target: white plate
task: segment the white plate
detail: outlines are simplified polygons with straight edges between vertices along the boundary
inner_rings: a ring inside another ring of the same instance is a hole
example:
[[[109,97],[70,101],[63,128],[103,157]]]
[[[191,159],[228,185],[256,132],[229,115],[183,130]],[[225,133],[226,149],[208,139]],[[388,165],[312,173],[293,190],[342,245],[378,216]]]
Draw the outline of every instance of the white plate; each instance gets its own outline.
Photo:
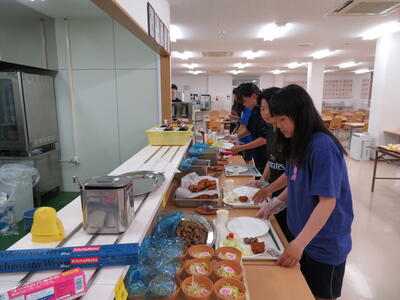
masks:
[[[233,192],[236,196],[246,196],[251,200],[254,196],[260,189],[255,187],[245,186],[241,186],[234,189]]]
[[[263,221],[257,218],[247,217],[238,217],[232,219],[227,225],[228,230],[236,234],[241,238],[250,237],[259,237],[267,234],[269,230],[269,226]]]
[[[249,259],[259,257],[265,254],[263,253],[258,253],[260,254],[255,254],[247,256],[243,255],[242,258],[243,259]],[[248,249],[251,250],[251,245],[248,245],[243,242],[243,240],[242,239],[240,246],[242,248]],[[224,247],[223,242],[222,240],[219,245],[219,247]],[[257,237],[257,242],[262,242],[264,241],[258,238]],[[239,251],[241,250],[239,249],[238,249]]]
[[[234,144],[229,142],[223,142],[223,144],[220,148],[226,149],[230,149],[235,146],[234,145]]]
[[[237,173],[243,173],[248,171],[248,168],[244,166],[239,166],[235,165],[229,166],[231,165],[226,165],[225,168],[226,171],[236,174]]]

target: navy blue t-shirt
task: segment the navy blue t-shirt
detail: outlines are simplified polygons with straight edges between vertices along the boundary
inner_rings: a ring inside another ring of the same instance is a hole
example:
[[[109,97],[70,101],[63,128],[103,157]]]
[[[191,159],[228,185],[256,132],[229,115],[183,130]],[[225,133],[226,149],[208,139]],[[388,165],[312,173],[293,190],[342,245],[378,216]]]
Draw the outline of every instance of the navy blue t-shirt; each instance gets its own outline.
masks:
[[[285,172],[288,177],[288,188],[287,219],[288,227],[293,236],[297,236],[304,227],[311,214],[319,201],[319,196],[336,198],[336,205],[331,215],[321,230],[312,240],[304,250],[310,257],[316,261],[332,265],[338,265],[343,263],[346,259],[352,247],[351,232],[351,225],[354,217],[353,213],[351,193],[346,166],[343,154],[332,138],[326,134],[319,132],[314,134],[309,146],[305,161],[302,167],[297,167],[288,163]]]

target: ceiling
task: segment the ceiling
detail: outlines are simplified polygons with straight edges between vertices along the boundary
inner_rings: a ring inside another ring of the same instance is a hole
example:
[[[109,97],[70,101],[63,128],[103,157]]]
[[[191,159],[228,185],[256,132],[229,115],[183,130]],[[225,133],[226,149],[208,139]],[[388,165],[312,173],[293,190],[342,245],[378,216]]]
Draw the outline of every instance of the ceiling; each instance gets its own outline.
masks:
[[[345,0],[234,0],[169,0],[171,7],[171,24],[177,25],[182,33],[182,38],[171,44],[173,51],[190,51],[195,56],[185,61],[175,57],[172,58],[172,74],[187,74],[189,69],[182,65],[186,63],[195,63],[200,66],[196,69],[208,73],[224,74],[228,71],[238,69],[233,66],[237,63],[250,63],[251,65],[243,69],[242,75],[253,75],[266,74],[275,69],[287,69],[286,64],[293,62],[312,62],[311,54],[316,51],[324,49],[339,50],[334,55],[322,59],[326,64],[326,69],[338,69],[338,64],[350,61],[361,62],[357,66],[344,70],[347,72],[362,68],[373,68],[375,41],[362,40],[360,34],[371,27],[390,21],[400,21],[400,9],[386,16],[325,16],[330,12],[345,2]],[[280,24],[288,23],[292,24],[291,30],[283,37],[270,41],[265,41],[258,37],[263,26],[273,22]],[[200,56],[202,51],[234,51],[233,57],[213,58],[205,58]],[[241,56],[243,52],[249,50],[258,51],[262,50],[264,55],[249,61]],[[293,73],[306,72],[306,67],[289,70]],[[309,44],[309,46],[299,46],[299,44]]]
[[[96,5],[89,0],[15,0],[43,14],[53,18],[92,18],[103,17],[106,15]]]

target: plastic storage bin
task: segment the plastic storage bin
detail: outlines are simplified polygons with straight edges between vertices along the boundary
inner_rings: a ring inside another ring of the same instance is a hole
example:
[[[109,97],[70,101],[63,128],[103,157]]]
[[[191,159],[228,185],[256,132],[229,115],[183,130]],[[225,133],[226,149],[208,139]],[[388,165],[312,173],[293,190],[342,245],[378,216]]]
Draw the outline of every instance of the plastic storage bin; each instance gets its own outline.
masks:
[[[192,132],[193,125],[188,125],[188,131],[163,131],[164,128],[158,127],[154,127],[150,129],[146,130],[149,145],[156,146],[181,146],[186,144],[193,135],[193,130]]]
[[[23,214],[24,224],[24,229],[26,232],[30,232],[33,222],[33,218],[34,214],[37,209],[38,208],[35,208],[24,212]]]

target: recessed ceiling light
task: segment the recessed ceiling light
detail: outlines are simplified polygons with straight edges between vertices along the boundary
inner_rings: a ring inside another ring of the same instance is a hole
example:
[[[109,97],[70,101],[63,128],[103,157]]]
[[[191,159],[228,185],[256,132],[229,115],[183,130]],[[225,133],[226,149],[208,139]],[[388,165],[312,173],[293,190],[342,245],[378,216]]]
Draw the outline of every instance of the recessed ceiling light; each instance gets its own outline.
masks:
[[[325,57],[330,56],[337,52],[337,50],[334,50],[332,51],[328,49],[323,49],[325,50],[321,50],[314,52],[311,56],[315,59],[321,59]]]
[[[277,69],[270,72],[273,73],[275,75],[276,75],[286,72],[285,70],[281,70]]]
[[[174,56],[183,60],[186,60],[193,56],[191,52],[187,51],[182,52],[174,51],[172,52],[173,56]]]
[[[287,64],[287,67],[290,69],[294,69],[305,65],[305,63],[302,63],[295,62]]]
[[[199,65],[194,63],[190,64],[184,64],[183,66],[190,69],[194,69],[198,67],[199,67]]]
[[[357,69],[359,70],[355,70],[354,73],[356,74],[360,74],[372,72],[372,70],[366,69]]]
[[[243,56],[247,58],[249,60],[251,60],[262,55],[263,51],[256,51],[248,50],[250,51],[245,51],[243,54]]]
[[[283,36],[290,30],[291,26],[292,25],[288,23],[280,26],[275,23],[271,23],[264,26],[259,35],[259,37],[264,39],[264,41],[271,41],[275,39]]]
[[[232,71],[228,71],[228,72],[233,74],[236,75],[243,72],[243,70],[230,70]]]
[[[244,63],[238,63],[234,65],[236,67],[240,69],[247,68],[245,67],[251,66],[249,65],[251,64],[247,63],[242,64]]]
[[[180,29],[177,25],[172,25],[171,23],[170,28],[170,38],[171,42],[176,42],[177,39],[181,39],[183,38],[182,33]]]
[[[342,69],[345,68],[349,68],[357,65],[360,63],[356,63],[353,61],[349,61],[351,62],[347,62],[337,65],[340,66],[338,67]]]
[[[400,31],[400,23],[395,21],[393,21],[376,26],[366,31],[361,35],[364,41],[365,40],[371,40],[376,39],[385,35],[388,35],[395,32]]]

